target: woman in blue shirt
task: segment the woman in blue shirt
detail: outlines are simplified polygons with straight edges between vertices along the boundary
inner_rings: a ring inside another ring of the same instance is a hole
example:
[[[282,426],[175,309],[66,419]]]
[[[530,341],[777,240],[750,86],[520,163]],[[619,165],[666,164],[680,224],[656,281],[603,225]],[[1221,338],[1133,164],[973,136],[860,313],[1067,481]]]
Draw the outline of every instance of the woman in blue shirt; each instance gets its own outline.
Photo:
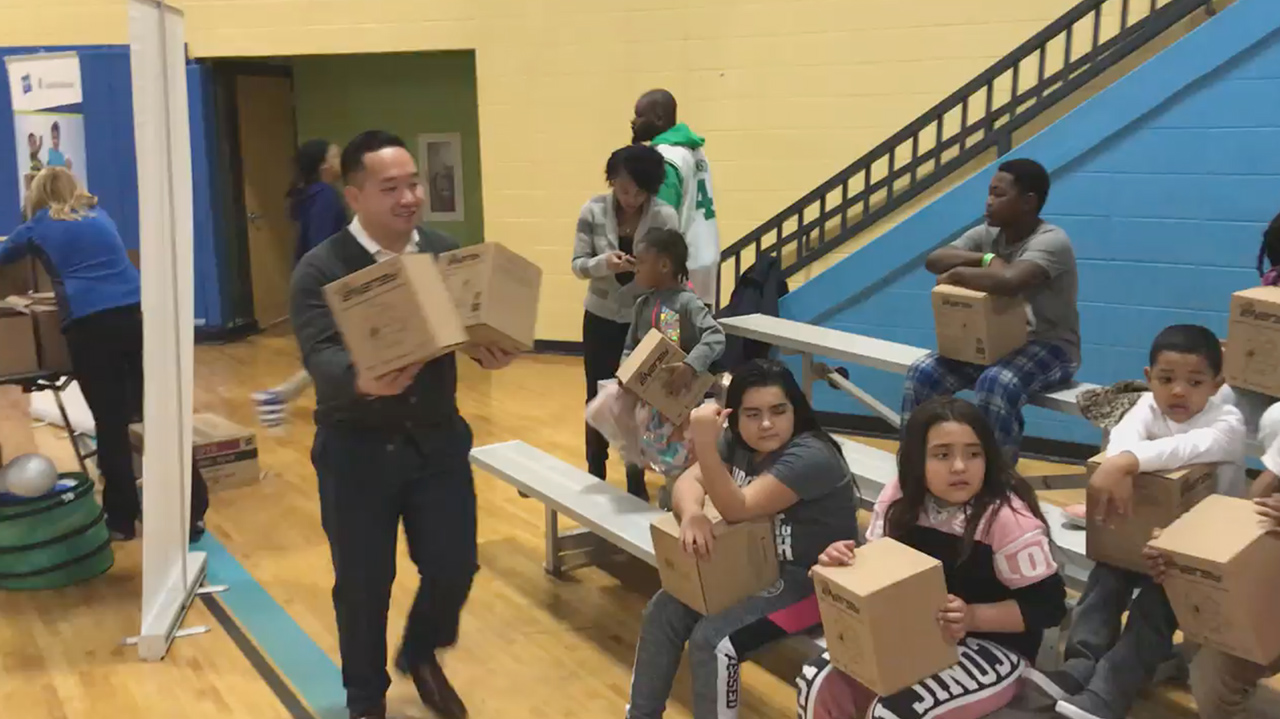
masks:
[[[107,526],[115,540],[127,540],[135,537],[140,508],[132,462],[128,425],[142,416],[142,323],[139,273],[130,261],[113,219],[97,206],[97,198],[80,188],[73,174],[63,167],[47,167],[34,178],[26,199],[25,214],[29,219],[0,244],[0,264],[10,264],[32,254],[41,263],[53,281],[73,371],[95,420],[99,469],[104,481],[103,501]],[[208,495],[202,477],[195,471],[192,490],[192,535],[201,534]]]
[[[344,202],[335,185],[341,178],[341,148],[325,139],[312,139],[299,146],[295,161],[295,178],[287,196],[290,201],[290,213],[298,228],[295,255],[295,263],[304,255],[330,237],[346,228],[348,219]],[[287,405],[310,385],[310,377],[305,370],[300,370],[282,384],[270,390],[255,392],[251,395],[261,424],[267,427],[277,427],[283,424]]]

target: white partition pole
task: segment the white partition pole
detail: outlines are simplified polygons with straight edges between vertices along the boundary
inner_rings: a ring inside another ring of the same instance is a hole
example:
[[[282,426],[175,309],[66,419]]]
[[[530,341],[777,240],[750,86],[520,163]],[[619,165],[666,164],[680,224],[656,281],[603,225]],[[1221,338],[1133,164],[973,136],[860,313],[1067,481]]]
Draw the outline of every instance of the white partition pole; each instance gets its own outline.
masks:
[[[144,335],[145,449],[143,461],[143,582],[139,655],[148,661],[164,657],[205,573],[205,553],[188,551],[191,468],[191,408],[193,377],[193,233],[191,155],[188,116],[183,19],[181,11],[156,0],[129,0],[130,54],[140,222],[140,259]]]

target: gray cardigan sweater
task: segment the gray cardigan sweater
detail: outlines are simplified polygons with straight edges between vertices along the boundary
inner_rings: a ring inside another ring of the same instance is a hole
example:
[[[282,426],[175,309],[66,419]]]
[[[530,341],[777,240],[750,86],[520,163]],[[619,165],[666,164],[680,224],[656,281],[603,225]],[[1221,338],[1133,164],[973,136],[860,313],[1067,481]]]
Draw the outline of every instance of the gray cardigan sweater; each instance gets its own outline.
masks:
[[[615,275],[607,270],[605,254],[620,249],[615,208],[612,192],[593,197],[583,206],[578,221],[571,269],[577,278],[590,280],[584,304],[586,311],[618,323],[630,323],[636,300],[643,291],[632,282],[625,286],[619,284]],[[635,236],[637,242],[649,228],[679,229],[679,221],[675,209],[655,197],[650,199],[648,208],[637,228]]]

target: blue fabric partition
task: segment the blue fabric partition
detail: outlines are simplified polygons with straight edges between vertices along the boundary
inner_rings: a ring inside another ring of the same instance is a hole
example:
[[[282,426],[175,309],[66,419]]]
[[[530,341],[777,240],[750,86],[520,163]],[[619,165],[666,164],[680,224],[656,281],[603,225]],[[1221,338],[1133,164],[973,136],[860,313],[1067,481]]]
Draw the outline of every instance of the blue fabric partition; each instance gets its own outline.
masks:
[[[0,48],[0,56],[75,50],[80,55],[89,188],[117,223],[127,249],[139,249],[138,199],[129,54],[128,46],[88,46],[82,47]],[[208,68],[194,63],[187,66],[193,173],[195,322],[198,328],[222,327],[225,315],[218,278],[217,231],[214,181],[210,166],[212,121],[210,74]],[[21,223],[16,155],[11,100],[7,92],[0,92],[0,235]]]

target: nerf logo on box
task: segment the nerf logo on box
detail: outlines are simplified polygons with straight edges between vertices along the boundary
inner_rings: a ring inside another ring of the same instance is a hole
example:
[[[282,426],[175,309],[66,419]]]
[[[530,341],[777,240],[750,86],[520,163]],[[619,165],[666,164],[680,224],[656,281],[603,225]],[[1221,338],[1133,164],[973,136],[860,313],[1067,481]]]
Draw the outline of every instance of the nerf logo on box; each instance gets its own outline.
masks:
[[[476,261],[482,258],[479,253],[464,253],[462,254],[451,254],[448,259],[447,264],[450,267]]]
[[[649,365],[638,375],[637,382],[640,386],[647,385],[659,369],[666,364],[666,359],[670,356],[671,352],[670,348],[662,348],[664,349],[651,360]]]
[[[1246,302],[1241,305],[1238,317],[1242,319],[1246,319],[1273,324],[1280,324],[1280,314],[1271,312],[1257,310],[1253,302]]]
[[[1164,558],[1167,568],[1178,572],[1186,576],[1198,578],[1218,584],[1223,583],[1223,575],[1200,568],[1188,565],[1178,563],[1166,554]]]
[[[861,614],[860,608],[856,604],[846,597],[832,591],[829,583],[823,582],[820,591],[823,598],[839,607],[857,615]]]
[[[400,275],[396,273],[385,273],[358,284],[344,284],[339,286],[338,293],[342,302],[347,302],[360,297],[378,288],[396,281]]]

